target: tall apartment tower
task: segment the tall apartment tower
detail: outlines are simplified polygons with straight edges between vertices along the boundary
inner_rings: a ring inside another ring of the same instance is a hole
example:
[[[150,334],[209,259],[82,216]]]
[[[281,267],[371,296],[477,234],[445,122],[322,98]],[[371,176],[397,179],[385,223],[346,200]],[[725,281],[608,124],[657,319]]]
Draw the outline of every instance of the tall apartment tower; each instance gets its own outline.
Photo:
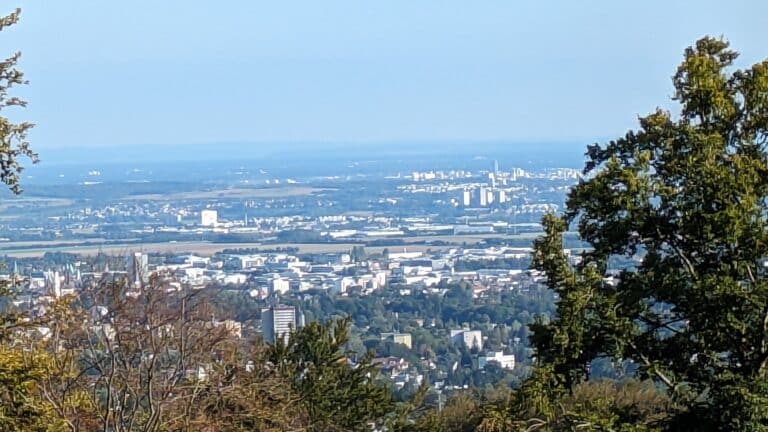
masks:
[[[139,286],[143,282],[147,282],[149,278],[149,266],[148,255],[140,252],[134,252],[131,256],[127,257],[126,264],[130,281]]]
[[[279,338],[282,338],[285,343],[287,343],[291,333],[298,327],[303,325],[303,318],[302,314],[297,315],[296,309],[292,306],[277,305],[261,309],[262,327],[263,338],[266,342],[273,343]]]
[[[471,205],[471,191],[465,189],[462,194],[462,202],[463,206],[468,207]]]
[[[488,201],[488,194],[489,190],[487,188],[483,187],[479,189],[479,197],[478,195],[479,206],[482,207],[488,206],[490,204]]]

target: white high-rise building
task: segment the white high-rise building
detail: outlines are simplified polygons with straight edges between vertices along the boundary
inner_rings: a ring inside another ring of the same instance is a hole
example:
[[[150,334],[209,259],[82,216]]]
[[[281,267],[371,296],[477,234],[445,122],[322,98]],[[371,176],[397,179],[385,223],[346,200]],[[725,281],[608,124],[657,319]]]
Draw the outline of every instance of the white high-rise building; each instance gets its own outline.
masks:
[[[135,252],[127,258],[126,265],[130,281],[138,285],[149,280],[149,264],[148,255],[140,252]]]
[[[291,333],[298,327],[303,325],[303,319],[297,319],[296,309],[292,306],[285,306],[279,305],[261,309],[262,329],[263,338],[266,342],[273,343],[279,338],[282,338],[285,343],[287,343]]]
[[[471,205],[471,191],[469,190],[464,190],[462,194],[462,202],[463,206],[468,207]]]
[[[480,188],[479,191],[479,198],[478,196],[479,202],[479,206],[484,207],[488,205],[488,190],[485,188]]]
[[[218,216],[216,210],[201,210],[201,226],[207,226],[214,227],[218,222]]]

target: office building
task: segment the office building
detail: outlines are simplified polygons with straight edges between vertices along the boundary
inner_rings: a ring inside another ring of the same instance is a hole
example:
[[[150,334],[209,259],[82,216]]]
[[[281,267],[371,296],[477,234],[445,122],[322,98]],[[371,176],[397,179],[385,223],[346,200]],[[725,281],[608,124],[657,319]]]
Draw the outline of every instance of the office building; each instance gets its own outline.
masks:
[[[500,204],[506,203],[508,201],[508,197],[507,196],[506,191],[502,190],[498,190],[497,193],[497,202]]]
[[[482,348],[483,342],[482,331],[478,330],[461,329],[457,330],[451,330],[450,335],[451,341],[456,345],[463,345],[469,349],[477,349]]]
[[[390,342],[401,344],[405,346],[410,349],[412,348],[412,337],[410,333],[404,333],[391,332],[387,333],[381,333],[381,340],[386,341],[392,341]]]
[[[201,210],[201,226],[207,226],[212,227],[217,225],[218,221],[218,216],[216,210]]]
[[[278,338],[282,338],[285,343],[287,343],[291,333],[297,328],[303,325],[303,317],[301,313],[297,314],[295,307],[291,306],[279,305],[261,309],[262,325],[262,332],[264,340],[269,343],[274,343]]]
[[[140,252],[135,252],[127,258],[126,263],[127,271],[130,281],[137,285],[148,281],[149,275],[149,264],[148,255]]]
[[[471,191],[469,190],[464,190],[462,194],[462,202],[463,206],[468,207],[471,205]]]
[[[514,354],[505,355],[502,351],[496,351],[494,352],[490,352],[483,356],[478,356],[478,368],[483,370],[488,363],[493,362],[497,364],[503,369],[514,370],[516,361]]]

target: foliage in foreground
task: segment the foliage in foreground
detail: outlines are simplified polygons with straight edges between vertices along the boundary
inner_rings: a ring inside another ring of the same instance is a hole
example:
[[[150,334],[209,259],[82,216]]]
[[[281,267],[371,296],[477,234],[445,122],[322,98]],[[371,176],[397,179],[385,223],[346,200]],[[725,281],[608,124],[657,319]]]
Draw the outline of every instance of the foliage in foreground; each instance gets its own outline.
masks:
[[[728,71],[737,56],[724,41],[705,37],[688,50],[674,77],[675,97],[682,109],[676,118],[661,109],[640,119],[640,129],[610,143],[588,147],[585,178],[570,192],[565,215],[544,217],[545,235],[535,243],[534,267],[547,273],[547,285],[558,294],[557,319],[532,327],[539,371],[520,393],[544,400],[532,404],[531,414],[538,415],[545,424],[555,425],[568,416],[560,401],[572,397],[582,383],[590,381],[590,363],[596,359],[630,360],[638,367],[636,375],[660,385],[673,403],[666,415],[645,426],[632,415],[581,419],[586,427],[601,430],[632,430],[650,426],[673,430],[768,430],[768,282],[762,264],[768,253],[768,60],[744,70]],[[582,238],[593,247],[574,267],[562,250],[564,230],[575,223]],[[613,271],[607,265],[616,256],[640,258],[636,267]],[[604,278],[614,274],[616,284]]]

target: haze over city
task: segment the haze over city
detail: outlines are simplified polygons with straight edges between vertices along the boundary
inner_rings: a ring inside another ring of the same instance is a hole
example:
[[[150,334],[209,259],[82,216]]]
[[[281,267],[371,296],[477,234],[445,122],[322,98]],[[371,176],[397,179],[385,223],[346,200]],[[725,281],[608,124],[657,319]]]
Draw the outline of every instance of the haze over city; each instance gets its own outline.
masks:
[[[30,134],[46,163],[55,162],[59,154],[46,152],[76,147],[121,148],[141,146],[235,143],[275,151],[269,142],[433,142],[447,141],[566,142],[582,145],[618,135],[635,126],[636,117],[663,105],[672,91],[669,78],[683,49],[702,35],[726,35],[744,54],[737,64],[749,65],[758,59],[768,34],[766,2],[735,0],[725,10],[719,1],[570,2],[490,1],[477,4],[455,1],[407,1],[369,2],[335,1],[287,3],[232,1],[214,7],[207,1],[161,2],[21,1],[25,24],[7,30],[1,45],[6,51],[21,50],[26,76],[33,85],[19,91],[31,101],[23,116],[39,124]]]

